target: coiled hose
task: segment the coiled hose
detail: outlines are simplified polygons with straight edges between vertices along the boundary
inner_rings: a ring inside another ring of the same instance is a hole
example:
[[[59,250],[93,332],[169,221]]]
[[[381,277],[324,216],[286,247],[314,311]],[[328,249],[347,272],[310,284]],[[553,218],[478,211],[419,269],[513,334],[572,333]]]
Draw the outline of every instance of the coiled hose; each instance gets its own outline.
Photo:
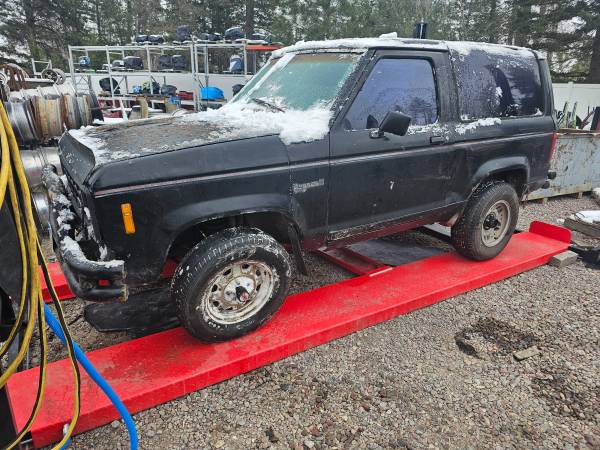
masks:
[[[27,310],[27,320],[21,345],[14,360],[10,362],[5,372],[0,375],[0,389],[4,387],[10,377],[22,362],[29,348],[34,327],[37,322],[40,339],[40,366],[37,395],[30,417],[7,449],[15,448],[30,429],[40,409],[46,380],[47,352],[46,319],[49,325],[66,346],[74,375],[74,397],[73,414],[62,439],[53,449],[62,449],[68,445],[80,413],[80,374],[77,359],[91,377],[109,397],[123,418],[129,432],[131,449],[138,449],[137,432],[131,416],[114,391],[96,370],[79,347],[74,344],[65,321],[61,305],[54,288],[38,240],[36,227],[33,216],[31,197],[20,157],[19,149],[5,110],[4,104],[0,101],[0,207],[1,209],[8,191],[10,202],[10,207],[17,232],[21,257],[22,282],[20,304],[16,320],[7,340],[0,347],[0,358],[5,355],[22,327],[25,313]],[[39,265],[41,267],[58,316],[58,321],[42,299]]]

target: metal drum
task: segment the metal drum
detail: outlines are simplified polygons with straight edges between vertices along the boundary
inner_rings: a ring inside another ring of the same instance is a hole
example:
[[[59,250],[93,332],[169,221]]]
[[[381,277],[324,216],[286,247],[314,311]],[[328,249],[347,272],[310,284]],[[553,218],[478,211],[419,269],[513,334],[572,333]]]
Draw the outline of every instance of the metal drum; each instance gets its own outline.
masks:
[[[31,100],[13,100],[6,103],[5,106],[9,120],[19,143],[26,145],[34,144],[40,142],[40,136]]]
[[[28,183],[31,189],[34,189],[42,186],[41,175],[42,169],[45,165],[50,164],[55,166],[59,175],[63,174],[57,147],[43,147],[38,149],[20,151],[20,156]]]

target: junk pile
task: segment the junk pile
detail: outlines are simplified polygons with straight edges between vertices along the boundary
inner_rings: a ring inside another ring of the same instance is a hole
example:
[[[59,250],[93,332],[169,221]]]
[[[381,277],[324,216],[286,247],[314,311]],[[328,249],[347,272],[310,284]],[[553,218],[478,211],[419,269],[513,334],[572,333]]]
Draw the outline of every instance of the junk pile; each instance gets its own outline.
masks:
[[[39,86],[32,89],[27,81],[29,77],[25,70],[14,64],[0,65],[0,95],[5,104],[9,120],[16,136],[20,148],[50,144],[63,134],[65,130],[91,125],[95,119],[104,120],[95,94],[78,94],[71,83],[67,81],[63,72],[55,69],[45,72],[46,77],[51,83],[47,86]]]
[[[557,132],[555,149],[552,155],[549,172],[553,177],[548,188],[542,188],[528,194],[530,200],[541,199],[556,196],[589,192],[596,188],[600,187],[600,106],[593,108],[580,117],[577,113],[577,104],[570,108],[566,102],[563,110],[557,112],[559,128]]]
[[[36,212],[37,224],[41,231],[47,228],[48,220],[48,205],[46,193],[42,190],[41,173],[44,164],[54,164],[62,175],[56,142],[65,130],[78,128],[91,125],[95,119],[104,120],[97,98],[94,94],[77,94],[73,86],[60,69],[46,69],[42,74],[42,78],[48,80],[45,85],[39,85],[39,79],[31,79],[24,69],[14,64],[0,65],[0,96],[4,104],[9,121],[19,145],[21,158],[29,186],[32,191],[32,197]]]
[[[569,229],[583,233],[595,239],[600,239],[600,210],[589,210],[585,211],[580,211],[572,215],[565,219],[564,224]]]
[[[586,130],[593,131],[600,131],[600,105],[581,113],[578,110],[578,103],[574,102],[572,107],[569,102],[565,102],[562,110],[557,111],[558,127],[560,128]]]

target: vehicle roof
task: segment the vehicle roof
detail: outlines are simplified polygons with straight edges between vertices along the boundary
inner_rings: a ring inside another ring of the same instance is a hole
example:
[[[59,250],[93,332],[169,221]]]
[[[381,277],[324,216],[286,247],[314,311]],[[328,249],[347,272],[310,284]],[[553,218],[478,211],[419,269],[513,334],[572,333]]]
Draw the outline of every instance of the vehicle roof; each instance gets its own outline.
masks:
[[[451,51],[461,54],[467,54],[476,49],[500,55],[514,55],[531,56],[533,51],[529,49],[521,47],[498,44],[494,44],[478,42],[458,41],[448,41],[421,39],[405,38],[399,38],[396,33],[389,33],[376,38],[350,38],[330,40],[314,41],[300,41],[293,45],[279,49],[273,53],[273,57],[278,57],[286,53],[313,50],[325,50],[344,49],[348,50],[357,49],[388,48],[411,49]]]

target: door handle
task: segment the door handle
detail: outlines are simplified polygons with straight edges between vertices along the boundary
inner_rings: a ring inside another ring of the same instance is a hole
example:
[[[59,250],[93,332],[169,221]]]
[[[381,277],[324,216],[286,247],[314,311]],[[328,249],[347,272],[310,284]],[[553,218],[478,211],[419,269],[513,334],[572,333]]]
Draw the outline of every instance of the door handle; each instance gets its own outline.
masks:
[[[435,144],[440,144],[445,142],[447,140],[443,137],[445,136],[431,136],[430,139],[430,143]]]

